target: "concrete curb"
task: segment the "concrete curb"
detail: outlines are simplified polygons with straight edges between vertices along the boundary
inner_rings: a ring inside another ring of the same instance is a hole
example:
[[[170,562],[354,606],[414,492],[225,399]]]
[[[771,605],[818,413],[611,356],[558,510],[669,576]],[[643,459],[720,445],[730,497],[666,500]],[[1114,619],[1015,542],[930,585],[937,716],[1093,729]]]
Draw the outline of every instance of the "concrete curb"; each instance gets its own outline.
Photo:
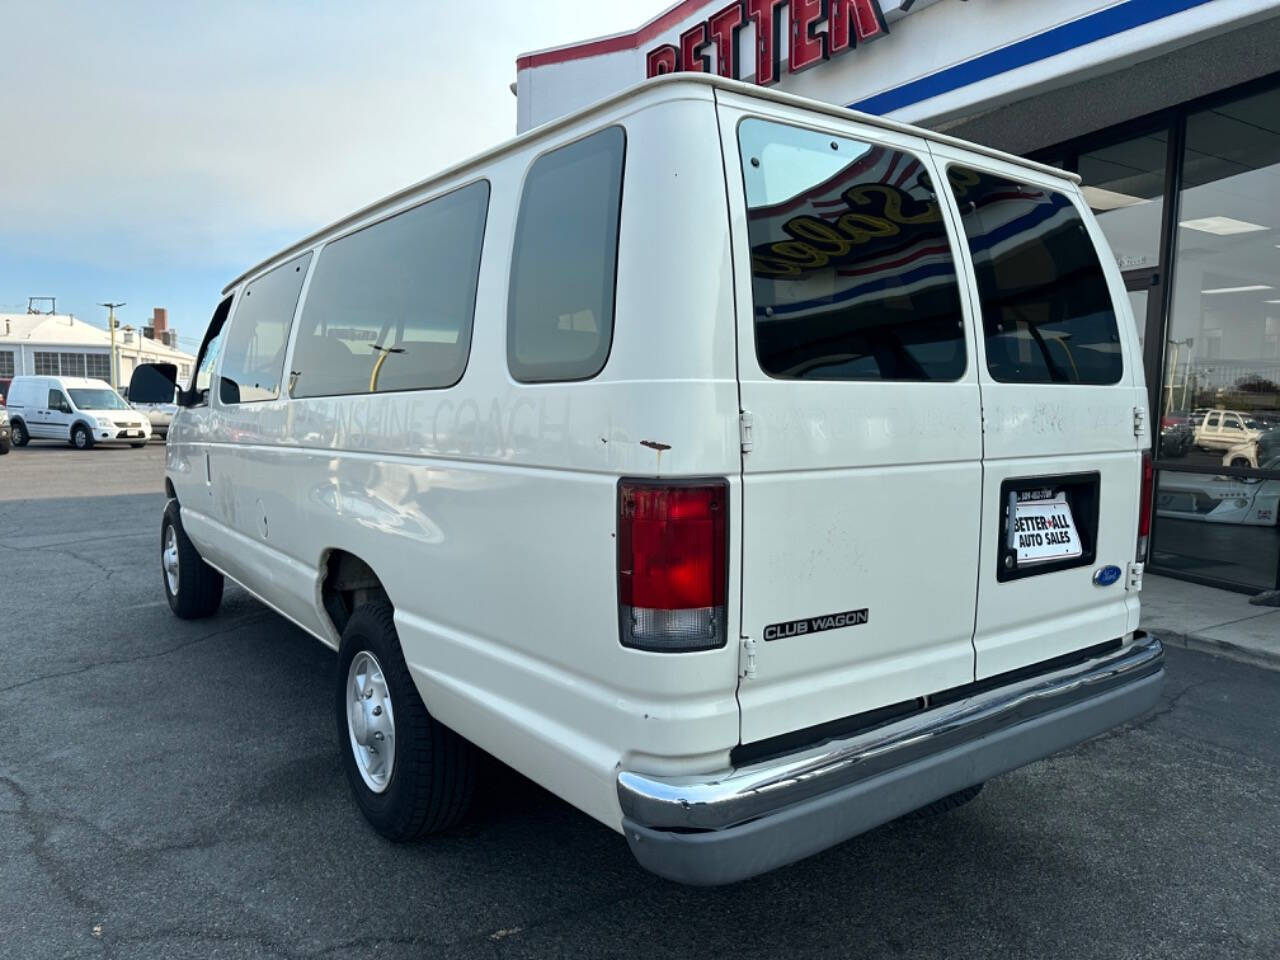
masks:
[[[1280,654],[1273,653],[1243,646],[1229,642],[1191,634],[1184,634],[1166,630],[1152,629],[1152,633],[1168,646],[1174,646],[1222,657],[1270,670],[1280,671]]]

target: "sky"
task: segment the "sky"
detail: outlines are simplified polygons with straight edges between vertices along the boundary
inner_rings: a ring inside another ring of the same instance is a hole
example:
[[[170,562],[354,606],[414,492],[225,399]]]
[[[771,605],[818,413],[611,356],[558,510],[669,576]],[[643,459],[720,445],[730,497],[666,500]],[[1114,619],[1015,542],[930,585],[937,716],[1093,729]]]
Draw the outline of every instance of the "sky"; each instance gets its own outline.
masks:
[[[222,287],[245,269],[320,226],[514,135],[516,100],[509,90],[519,53],[635,28],[670,5],[672,0],[489,0],[483,5],[442,0],[185,4],[136,0],[7,0],[4,15],[6,39],[0,63],[0,312],[25,312],[29,296],[57,296],[57,309],[106,328],[104,301],[127,302],[117,318],[137,326],[149,320],[153,307],[166,307],[182,348],[194,353]]]

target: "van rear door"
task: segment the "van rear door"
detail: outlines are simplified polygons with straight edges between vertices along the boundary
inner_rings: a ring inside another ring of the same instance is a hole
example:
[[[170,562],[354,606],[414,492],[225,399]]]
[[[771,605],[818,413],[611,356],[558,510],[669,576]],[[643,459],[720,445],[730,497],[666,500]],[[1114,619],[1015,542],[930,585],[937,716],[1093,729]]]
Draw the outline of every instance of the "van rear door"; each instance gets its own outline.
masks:
[[[830,117],[786,111],[717,91],[734,241],[740,399],[744,417],[742,623],[746,654],[739,692],[743,744],[885,707],[912,706],[924,695],[972,681],[981,480],[980,400],[971,323],[935,186],[939,182],[924,140]]]
[[[935,143],[932,153],[945,168],[950,213],[958,219],[967,244],[965,268],[974,275],[975,314],[981,314],[978,369],[984,420],[984,460],[976,633],[976,680],[986,678],[1120,638],[1137,626],[1137,602],[1121,575],[1135,558],[1142,467],[1140,451],[1146,443],[1144,378],[1133,320],[1116,263],[1078,188],[1070,182],[1018,165],[990,161]]]

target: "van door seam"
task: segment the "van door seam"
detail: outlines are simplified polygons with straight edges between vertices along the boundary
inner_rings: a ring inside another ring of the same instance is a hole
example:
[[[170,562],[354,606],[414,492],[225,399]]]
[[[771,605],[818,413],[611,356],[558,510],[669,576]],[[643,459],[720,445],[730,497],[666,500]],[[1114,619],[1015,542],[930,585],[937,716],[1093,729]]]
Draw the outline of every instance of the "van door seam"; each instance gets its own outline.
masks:
[[[736,276],[735,240],[733,230],[732,203],[728,184],[729,170],[724,141],[724,130],[719,111],[719,91],[713,88],[713,107],[718,144],[720,149],[722,182],[724,188],[726,225],[729,244],[729,265],[730,297],[733,314],[733,335],[735,380],[738,402],[739,440],[743,407],[739,333],[738,290]],[[746,637],[744,618],[745,606],[745,569],[746,535],[745,512],[746,488],[745,454],[739,441],[738,448],[739,482],[739,528],[740,532],[738,589],[739,629],[735,642],[736,650],[734,659],[735,681],[735,697],[738,707],[739,733],[737,742],[742,743],[743,708],[740,697],[743,680],[742,661],[743,642]]]

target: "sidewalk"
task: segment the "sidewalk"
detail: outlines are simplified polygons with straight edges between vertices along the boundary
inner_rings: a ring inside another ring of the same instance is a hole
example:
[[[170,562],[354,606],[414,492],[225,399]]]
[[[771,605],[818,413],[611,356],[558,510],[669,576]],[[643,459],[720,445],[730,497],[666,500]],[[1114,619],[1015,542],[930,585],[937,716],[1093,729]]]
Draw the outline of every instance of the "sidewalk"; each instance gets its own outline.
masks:
[[[1280,608],[1250,605],[1249,596],[1147,573],[1145,577],[1141,598],[1142,605],[1141,626],[1168,644],[1209,652],[1280,671]]]

